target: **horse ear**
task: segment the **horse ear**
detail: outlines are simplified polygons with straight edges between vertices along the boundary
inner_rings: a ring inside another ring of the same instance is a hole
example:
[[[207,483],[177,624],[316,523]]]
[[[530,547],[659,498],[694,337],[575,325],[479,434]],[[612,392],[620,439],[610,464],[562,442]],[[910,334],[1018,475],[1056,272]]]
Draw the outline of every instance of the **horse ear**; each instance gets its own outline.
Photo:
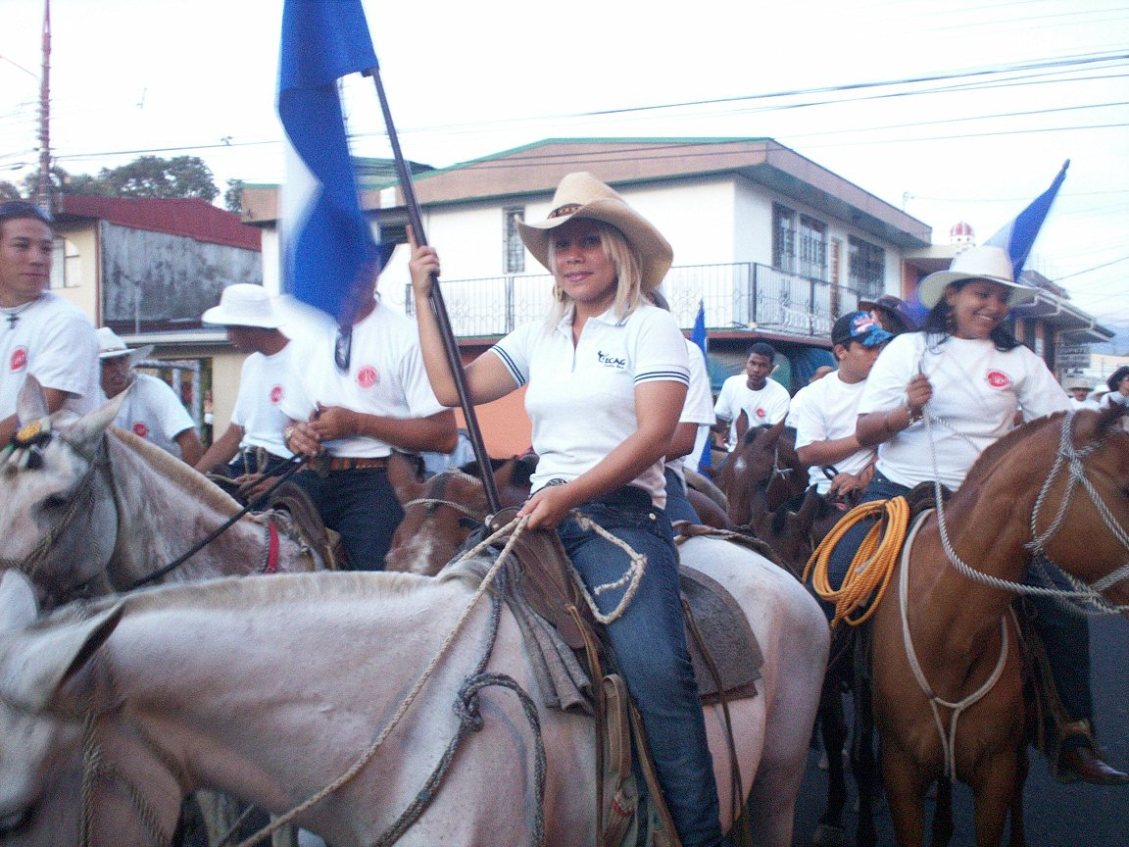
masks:
[[[84,415],[69,428],[68,437],[71,442],[85,450],[90,451],[94,450],[108,427],[113,423],[124,400],[128,393],[132,388],[132,384],[127,389],[120,393],[97,409]]]
[[[766,435],[767,441],[767,446],[774,446],[784,431],[785,427],[785,419],[781,419],[780,421],[770,427]]]
[[[1100,411],[1096,430],[1099,435],[1106,433],[1109,429],[1129,415],[1129,405],[1118,403],[1112,403],[1110,406]]]
[[[47,417],[49,413],[46,397],[41,385],[34,375],[29,374],[20,389],[17,399],[17,419],[21,425]]]
[[[412,459],[394,449],[389,457],[387,472],[387,478],[401,504],[406,503],[420,496],[425,488],[424,483],[417,478],[415,463]]]
[[[63,692],[62,687],[83,668],[116,628],[124,611],[124,601],[84,621],[66,621],[0,635],[0,699],[33,714],[55,709],[64,714],[73,714],[80,708],[79,697],[83,703],[89,702],[83,691]],[[9,577],[6,573],[0,594],[7,594]]]
[[[38,608],[34,588],[29,578],[21,572],[13,569],[7,569],[0,581],[0,633],[15,632],[28,626],[38,618]]]

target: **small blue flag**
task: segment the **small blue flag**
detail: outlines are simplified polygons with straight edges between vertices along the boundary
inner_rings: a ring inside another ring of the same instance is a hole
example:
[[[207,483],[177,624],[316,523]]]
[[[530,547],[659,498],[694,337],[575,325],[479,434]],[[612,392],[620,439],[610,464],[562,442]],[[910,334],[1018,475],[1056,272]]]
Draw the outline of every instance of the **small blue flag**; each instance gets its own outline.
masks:
[[[704,355],[708,355],[708,342],[705,319],[704,300],[700,299],[699,304],[699,308],[696,315],[691,334],[691,341],[697,345],[702,351]]]
[[[278,113],[290,143],[300,160],[288,175],[282,219],[282,290],[338,319],[346,297],[365,267],[388,256],[379,249],[359,205],[356,183],[336,81],[346,74],[373,69],[378,65],[360,0],[286,0],[283,13],[278,100]]]
[[[1012,260],[1014,279],[1018,282],[1027,259],[1041,227],[1065,177],[1070,161],[1066,160],[1050,187],[1019,214],[1016,218],[983,243],[1004,248]]]
[[[690,340],[700,348],[707,363],[707,373],[708,371],[708,340],[705,315],[704,300],[700,299],[699,306],[692,329]],[[708,432],[698,462],[699,472],[711,467],[712,461],[711,448],[712,437]]]

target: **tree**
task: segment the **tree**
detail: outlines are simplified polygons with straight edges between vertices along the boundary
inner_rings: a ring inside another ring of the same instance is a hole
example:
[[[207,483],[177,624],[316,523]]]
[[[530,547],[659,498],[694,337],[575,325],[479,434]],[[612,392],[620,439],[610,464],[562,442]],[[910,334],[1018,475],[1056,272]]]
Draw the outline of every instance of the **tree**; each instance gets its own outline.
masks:
[[[0,202],[11,200],[21,199],[20,193],[16,186],[9,182],[5,181],[0,181]]]
[[[214,183],[211,171],[199,157],[181,156],[167,160],[153,156],[143,156],[128,164],[112,170],[103,169],[98,177],[109,189],[109,195],[124,197],[173,198],[200,198],[212,202],[219,192]]]
[[[244,187],[244,181],[237,179],[230,179],[226,182],[228,187],[224,195],[225,206],[230,211],[238,213],[242,212],[242,194]]]

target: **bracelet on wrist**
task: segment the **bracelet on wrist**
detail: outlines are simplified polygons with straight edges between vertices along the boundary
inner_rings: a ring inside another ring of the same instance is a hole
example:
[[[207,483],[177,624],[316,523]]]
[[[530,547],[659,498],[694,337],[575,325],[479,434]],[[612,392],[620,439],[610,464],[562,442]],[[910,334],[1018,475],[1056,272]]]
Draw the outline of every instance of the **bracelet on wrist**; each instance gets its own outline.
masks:
[[[915,411],[908,401],[904,404],[907,412],[908,422],[907,426],[913,423],[920,421],[923,417],[924,413],[923,409]]]

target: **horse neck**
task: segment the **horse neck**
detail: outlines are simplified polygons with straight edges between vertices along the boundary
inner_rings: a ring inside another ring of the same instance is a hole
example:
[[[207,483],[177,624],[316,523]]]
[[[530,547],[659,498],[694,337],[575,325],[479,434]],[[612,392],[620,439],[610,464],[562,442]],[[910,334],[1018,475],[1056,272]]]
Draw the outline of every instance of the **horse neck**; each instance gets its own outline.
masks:
[[[343,573],[280,576],[269,579],[216,581],[196,586],[172,586],[130,597],[125,616],[106,645],[106,678],[122,707],[117,713],[159,742],[173,760],[183,763],[186,790],[201,787],[231,791],[275,814],[326,786],[368,747],[438,650],[471,593],[460,581],[384,574]],[[404,731],[446,742],[452,730],[450,703],[481,652],[488,602],[481,599],[454,645],[403,720]],[[382,753],[341,792],[380,793],[372,782],[405,765],[398,754]],[[434,763],[420,763],[420,784]],[[310,745],[310,728],[318,727],[318,744]]]
[[[237,512],[239,505],[217,489],[205,485],[204,479],[167,463],[154,455],[145,455],[134,445],[120,436],[108,435],[107,440],[118,521],[117,545],[109,565],[112,581],[120,589],[180,556]],[[266,528],[252,518],[243,518],[226,530],[170,575],[171,580],[180,581],[254,572],[262,565],[267,541]],[[178,461],[168,456],[168,463]]]
[[[997,460],[992,467],[966,481],[942,508],[951,552],[979,573],[1008,583],[1022,583],[1031,556],[1025,545],[1030,539],[1029,519],[1042,479],[1040,472],[1049,470],[1036,460],[1036,451],[1025,451],[1026,461]],[[939,515],[933,514],[919,534],[910,562],[910,601],[929,609],[928,622],[923,624],[947,644],[962,642],[971,650],[984,645],[983,634],[998,632],[999,622],[1016,597],[1012,591],[987,585],[964,575],[950,559],[940,534]]]

